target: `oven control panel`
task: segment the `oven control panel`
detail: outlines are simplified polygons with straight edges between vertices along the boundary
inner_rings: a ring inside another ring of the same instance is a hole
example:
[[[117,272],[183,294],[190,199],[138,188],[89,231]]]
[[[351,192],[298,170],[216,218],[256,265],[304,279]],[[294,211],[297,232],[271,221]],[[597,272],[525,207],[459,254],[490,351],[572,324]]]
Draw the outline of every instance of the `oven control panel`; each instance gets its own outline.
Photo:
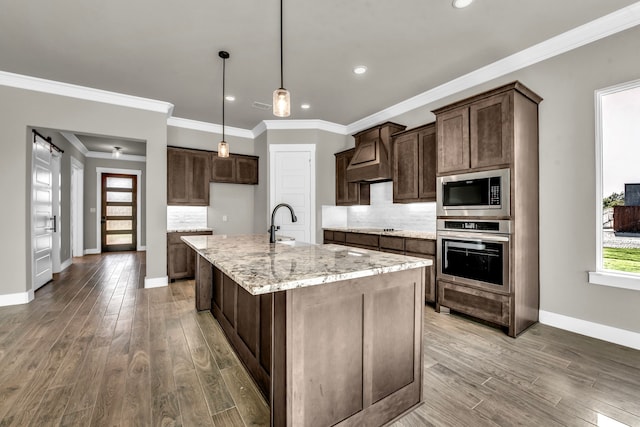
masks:
[[[504,234],[511,234],[511,221],[507,220],[483,221],[485,220],[445,220],[441,219],[437,221],[437,229],[441,231],[465,231],[486,232],[490,232]]]

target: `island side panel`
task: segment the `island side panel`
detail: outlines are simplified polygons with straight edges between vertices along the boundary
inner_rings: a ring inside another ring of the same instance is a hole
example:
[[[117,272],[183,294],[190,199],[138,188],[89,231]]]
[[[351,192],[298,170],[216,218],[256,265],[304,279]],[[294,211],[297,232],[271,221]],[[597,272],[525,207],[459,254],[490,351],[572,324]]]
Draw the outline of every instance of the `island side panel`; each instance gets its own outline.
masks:
[[[287,335],[286,339],[287,379],[287,425],[323,426],[328,425],[383,425],[422,402],[422,318],[424,307],[424,267],[287,291]]]
[[[255,296],[250,294],[217,268],[213,267],[213,284],[211,310],[214,317],[218,322],[237,355],[246,368],[267,401],[269,400],[271,385],[271,378],[272,302],[272,295],[261,295]]]
[[[213,284],[212,269],[212,264],[199,254],[196,253],[197,258],[196,269],[196,290],[195,294],[196,304],[196,309],[200,311],[211,309],[212,291]]]

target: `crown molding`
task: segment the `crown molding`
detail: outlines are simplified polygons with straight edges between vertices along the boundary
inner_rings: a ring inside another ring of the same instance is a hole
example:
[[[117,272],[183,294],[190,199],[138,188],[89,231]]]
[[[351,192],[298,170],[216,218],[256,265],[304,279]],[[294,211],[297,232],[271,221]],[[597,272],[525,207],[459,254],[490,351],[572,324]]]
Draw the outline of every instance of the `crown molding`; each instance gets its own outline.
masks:
[[[0,85],[29,90],[98,102],[156,112],[163,113],[170,117],[175,105],[167,102],[139,97],[87,87],[29,76],[0,71]]]
[[[111,153],[99,152],[89,151],[86,155],[87,158],[93,158],[114,160],[123,161],[142,162],[146,162],[146,156],[122,154],[118,158],[114,158]]]
[[[348,134],[352,134],[434,102],[462,91],[537,63],[633,27],[640,24],[640,1],[542,42],[457,78],[357,121],[347,125]]]
[[[167,125],[170,126],[218,134],[222,134],[222,126],[217,124],[176,117],[171,116],[167,120]],[[254,138],[254,133],[250,130],[234,127],[225,126],[225,134],[245,138]]]
[[[317,119],[310,119],[308,120],[264,120],[257,126],[253,130],[254,137],[256,137],[266,130],[320,130],[345,135],[347,134],[347,126],[335,123]]]
[[[89,151],[83,143],[79,140],[75,134],[68,132],[60,131],[60,134],[79,151],[86,157],[89,152]]]

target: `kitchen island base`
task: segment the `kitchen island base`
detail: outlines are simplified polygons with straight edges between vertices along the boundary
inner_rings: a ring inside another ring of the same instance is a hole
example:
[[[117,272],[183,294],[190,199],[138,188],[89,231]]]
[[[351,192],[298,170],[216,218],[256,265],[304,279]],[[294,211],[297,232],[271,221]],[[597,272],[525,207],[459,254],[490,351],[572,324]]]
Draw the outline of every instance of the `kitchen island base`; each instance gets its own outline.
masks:
[[[422,402],[422,320],[424,305],[424,267],[253,296],[217,268],[212,266],[212,291],[211,310],[235,350],[271,407],[271,426],[385,425]]]

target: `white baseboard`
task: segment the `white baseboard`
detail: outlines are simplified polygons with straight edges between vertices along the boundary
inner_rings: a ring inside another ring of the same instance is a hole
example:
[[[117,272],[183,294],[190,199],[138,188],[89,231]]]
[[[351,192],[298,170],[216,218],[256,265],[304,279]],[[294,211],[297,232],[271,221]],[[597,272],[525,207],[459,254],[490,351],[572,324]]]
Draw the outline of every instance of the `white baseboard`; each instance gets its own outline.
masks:
[[[583,335],[613,343],[640,350],[640,333],[617,328],[588,321],[542,310],[539,310],[539,321],[544,324],[577,333]]]
[[[154,288],[159,287],[168,286],[168,276],[165,276],[161,277],[153,278],[145,277],[145,282],[144,287],[145,289],[150,288]]]
[[[85,255],[94,254],[100,254],[101,252],[101,250],[97,248],[92,248],[94,249],[85,249],[84,252]]]
[[[28,303],[34,299],[34,290],[30,290],[26,292],[15,293],[11,294],[0,295],[0,307],[5,306],[17,305],[24,304]]]
[[[72,265],[72,259],[71,257],[65,261],[61,264],[61,267],[60,272],[65,270],[67,268]]]
[[[146,251],[147,249],[147,247],[145,246],[138,246],[137,249],[137,251]]]

